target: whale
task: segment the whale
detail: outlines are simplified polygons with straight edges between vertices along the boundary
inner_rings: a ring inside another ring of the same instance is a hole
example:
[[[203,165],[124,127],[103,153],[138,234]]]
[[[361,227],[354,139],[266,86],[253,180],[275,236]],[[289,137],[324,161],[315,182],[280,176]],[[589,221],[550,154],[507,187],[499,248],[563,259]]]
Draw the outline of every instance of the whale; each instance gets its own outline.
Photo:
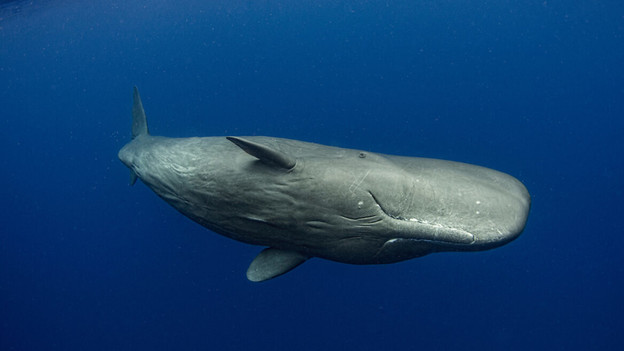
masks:
[[[361,265],[394,263],[439,252],[481,251],[499,247],[517,238],[525,228],[530,208],[530,196],[525,186],[513,176],[491,169],[466,163],[428,158],[397,156],[281,138],[261,136],[238,136],[171,138],[151,135],[138,89],[134,87],[132,117],[132,140],[120,149],[118,157],[130,170],[131,186],[139,179],[161,198],[182,214],[213,232],[244,243],[265,247],[251,262],[245,275],[250,281],[261,282],[280,276],[314,257],[344,263]]]

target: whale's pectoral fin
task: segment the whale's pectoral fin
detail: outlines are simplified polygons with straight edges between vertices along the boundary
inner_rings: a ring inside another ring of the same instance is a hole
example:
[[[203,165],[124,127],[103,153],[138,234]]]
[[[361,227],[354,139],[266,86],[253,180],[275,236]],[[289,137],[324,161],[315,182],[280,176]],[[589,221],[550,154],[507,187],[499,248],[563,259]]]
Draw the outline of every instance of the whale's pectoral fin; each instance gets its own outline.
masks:
[[[291,170],[296,164],[296,159],[289,155],[261,144],[257,143],[238,137],[225,137],[230,141],[239,147],[244,151],[250,155],[257,158],[262,162],[269,165]]]
[[[310,257],[297,252],[272,248],[267,248],[262,251],[252,262],[249,267],[246,274],[248,279],[253,282],[259,282],[271,279],[286,273],[295,268],[307,260]]]

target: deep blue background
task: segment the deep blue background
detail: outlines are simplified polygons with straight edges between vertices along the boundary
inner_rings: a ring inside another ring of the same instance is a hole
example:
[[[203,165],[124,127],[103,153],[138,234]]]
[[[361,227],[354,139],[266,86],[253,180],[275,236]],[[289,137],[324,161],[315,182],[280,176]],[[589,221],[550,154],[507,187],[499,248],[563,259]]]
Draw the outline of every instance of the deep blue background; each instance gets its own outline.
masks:
[[[164,1],[64,1],[11,2],[0,5],[0,302],[0,350],[319,350],[526,349],[592,350],[623,349],[624,237],[624,5],[621,1],[557,0],[266,1],[198,0]],[[492,251],[473,253],[443,253],[388,266],[352,266],[314,259],[282,277],[262,284],[248,283],[243,273],[259,249],[211,233],[179,214],[141,184],[128,188],[128,173],[115,154],[130,138],[132,85],[140,87],[152,134],[171,136],[269,135],[394,154],[442,158],[478,164],[510,173],[525,183],[534,200],[525,233],[516,242]]]

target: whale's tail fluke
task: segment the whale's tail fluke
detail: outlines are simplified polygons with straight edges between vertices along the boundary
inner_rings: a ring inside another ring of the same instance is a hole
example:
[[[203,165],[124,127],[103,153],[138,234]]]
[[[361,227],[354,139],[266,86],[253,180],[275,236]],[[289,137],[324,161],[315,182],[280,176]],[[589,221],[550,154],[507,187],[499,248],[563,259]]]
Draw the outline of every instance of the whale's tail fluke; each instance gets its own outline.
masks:
[[[146,117],[141,100],[138,89],[135,85],[133,96],[133,107],[132,112],[133,116],[132,129],[132,135],[133,139],[139,136],[144,134],[149,135]]]
[[[132,139],[142,135],[149,135],[146,117],[138,89],[135,85],[133,94],[132,123]],[[138,177],[136,173],[132,170],[130,170],[130,185],[134,185],[136,182]]]

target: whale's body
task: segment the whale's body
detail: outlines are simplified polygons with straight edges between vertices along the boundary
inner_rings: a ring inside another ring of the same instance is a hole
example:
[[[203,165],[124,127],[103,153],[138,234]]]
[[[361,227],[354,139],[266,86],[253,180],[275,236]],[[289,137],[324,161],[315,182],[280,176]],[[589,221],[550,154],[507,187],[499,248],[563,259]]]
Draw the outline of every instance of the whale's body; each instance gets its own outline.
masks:
[[[133,111],[133,140],[120,150],[119,157],[131,170],[134,180],[138,177],[157,194],[180,212],[212,231],[242,242],[268,247],[252,263],[246,275],[253,281],[267,280],[288,271],[312,257],[354,264],[380,264],[397,262],[441,251],[473,251],[490,249],[504,244],[516,238],[524,229],[530,206],[530,197],[523,184],[509,175],[483,167],[457,162],[423,158],[393,156],[272,137],[228,137],[170,138],[150,136],[137,89]]]

